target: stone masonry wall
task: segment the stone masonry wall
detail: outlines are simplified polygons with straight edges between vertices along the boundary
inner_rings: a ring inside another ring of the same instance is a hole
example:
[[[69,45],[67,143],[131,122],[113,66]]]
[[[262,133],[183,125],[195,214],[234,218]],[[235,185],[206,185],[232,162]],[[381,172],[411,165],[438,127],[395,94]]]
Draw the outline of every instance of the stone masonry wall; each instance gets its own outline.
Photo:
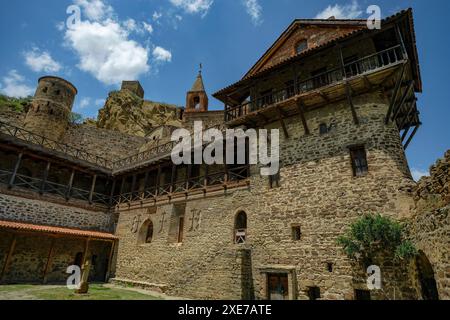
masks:
[[[145,144],[146,139],[142,137],[133,136],[121,133],[121,132],[97,128],[93,126],[85,125],[78,125],[70,127],[63,139],[64,143],[74,146],[96,155],[112,160],[119,160],[138,153],[141,146]]]
[[[27,223],[71,228],[109,232],[113,231],[114,220],[112,216],[109,212],[91,211],[42,201],[29,199],[2,194],[0,194],[0,219],[10,221],[15,221]]]
[[[408,221],[409,231],[411,239],[419,250],[427,257],[432,266],[440,299],[450,299],[450,214],[450,150],[446,152],[443,159],[438,160],[435,165],[430,168],[430,176],[421,179],[414,191],[414,197],[416,205],[414,216]]]
[[[192,298],[239,299],[245,295],[242,288],[254,288],[256,299],[266,299],[266,272],[289,273],[291,298],[306,299],[309,286],[320,286],[322,299],[354,299],[354,289],[362,286],[357,277],[361,270],[355,270],[336,242],[337,237],[345,232],[351,223],[364,213],[377,212],[395,217],[410,215],[410,209],[413,204],[410,192],[413,184],[397,129],[392,125],[384,125],[389,100],[380,92],[353,99],[362,125],[357,126],[353,123],[350,109],[345,101],[305,114],[312,134],[306,137],[299,116],[285,120],[291,138],[280,137],[282,166],[280,188],[269,189],[268,178],[260,176],[258,169],[253,167],[250,188],[243,190],[230,190],[224,195],[188,201],[185,209],[175,204],[159,205],[155,213],[146,208],[121,211],[116,235],[120,236],[115,277],[122,279],[146,282],[163,286],[168,293]],[[357,144],[365,144],[370,172],[364,177],[353,177],[348,147]],[[407,298],[415,298],[414,293],[403,289],[404,284],[391,279],[391,274],[387,271],[382,280],[390,289],[378,294],[378,298]],[[246,211],[248,219],[247,242],[244,246],[233,244],[234,218],[240,210]],[[138,244],[139,231],[133,234],[130,229],[139,215],[140,226],[149,218],[154,224],[154,237],[151,244]],[[183,244],[174,243],[172,236],[181,210],[185,215]],[[330,134],[319,136],[319,124],[325,122],[334,124]],[[292,239],[292,225],[301,225],[302,237],[299,242]],[[252,274],[253,279],[243,279],[242,274]],[[333,263],[333,272],[328,272],[327,263]],[[251,254],[243,259],[242,249]]]

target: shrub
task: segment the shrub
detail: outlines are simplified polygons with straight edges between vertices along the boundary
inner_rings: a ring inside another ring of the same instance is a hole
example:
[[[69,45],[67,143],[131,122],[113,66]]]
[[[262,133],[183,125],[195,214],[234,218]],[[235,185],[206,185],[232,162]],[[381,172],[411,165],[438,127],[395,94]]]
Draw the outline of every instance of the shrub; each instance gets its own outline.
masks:
[[[342,246],[344,251],[350,259],[366,261],[371,261],[377,254],[382,252],[392,254],[396,260],[406,260],[412,258],[417,255],[417,251],[413,244],[409,241],[404,241],[404,227],[398,222],[386,217],[384,217],[379,214],[373,215],[367,214],[352,224],[348,232],[344,235],[338,238],[338,244]]]

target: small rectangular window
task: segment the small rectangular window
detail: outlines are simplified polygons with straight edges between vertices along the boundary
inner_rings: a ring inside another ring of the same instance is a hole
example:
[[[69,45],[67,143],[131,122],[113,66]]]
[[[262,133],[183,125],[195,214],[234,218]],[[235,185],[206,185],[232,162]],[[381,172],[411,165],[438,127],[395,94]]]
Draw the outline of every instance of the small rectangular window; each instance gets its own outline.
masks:
[[[368,172],[368,165],[367,160],[366,151],[364,147],[356,147],[350,149],[351,160],[352,162],[353,174],[355,177],[362,176],[366,175]]]
[[[310,300],[317,300],[321,298],[320,293],[320,288],[318,287],[308,287],[308,296]]]
[[[319,131],[320,135],[323,135],[328,133],[329,132],[329,128],[328,128],[327,124],[323,123],[319,125]]]
[[[359,300],[366,301],[371,300],[371,295],[369,290],[364,290],[356,289],[355,292],[355,300]]]
[[[300,241],[302,237],[301,227],[299,226],[292,226],[292,239],[295,241]]]

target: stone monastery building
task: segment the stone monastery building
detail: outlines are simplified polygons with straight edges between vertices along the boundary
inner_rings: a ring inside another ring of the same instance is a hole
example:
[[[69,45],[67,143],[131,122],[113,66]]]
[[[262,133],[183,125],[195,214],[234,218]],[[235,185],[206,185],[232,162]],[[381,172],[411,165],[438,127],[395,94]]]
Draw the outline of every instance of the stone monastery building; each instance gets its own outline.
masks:
[[[421,124],[417,96],[422,89],[412,10],[408,9],[383,20],[381,30],[368,30],[365,20],[299,19],[294,21],[241,79],[212,95],[226,105],[223,111],[208,111],[209,104],[201,72],[187,95],[185,108],[164,106],[152,115],[141,85],[135,81],[125,81],[120,91],[111,93],[96,123],[74,124],[69,121],[77,89],[66,80],[50,76],[39,78],[35,96],[25,116],[5,112],[0,115],[0,282],[5,283],[66,283],[66,267],[91,261],[90,281],[108,281],[145,287],[172,295],[203,299],[450,299],[449,229],[450,183],[450,152],[431,169],[431,175],[417,183],[412,179],[405,152]],[[280,129],[280,172],[270,177],[261,176],[259,165],[173,165],[171,133],[180,126],[191,130],[194,122],[200,119],[206,127]],[[364,213],[379,213],[405,223],[411,240],[420,252],[414,261],[399,263],[386,256],[378,262],[382,271],[382,290],[368,291],[364,267],[348,258],[336,241]],[[149,117],[171,121],[150,123]],[[140,120],[148,123],[139,127]]]

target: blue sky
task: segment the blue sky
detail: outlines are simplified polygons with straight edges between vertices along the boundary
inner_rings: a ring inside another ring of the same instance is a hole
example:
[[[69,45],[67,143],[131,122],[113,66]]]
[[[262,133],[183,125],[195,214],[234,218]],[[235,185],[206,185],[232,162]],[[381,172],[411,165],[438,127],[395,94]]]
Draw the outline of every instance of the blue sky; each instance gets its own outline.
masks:
[[[380,5],[383,16],[388,16],[404,8],[413,7],[424,90],[418,98],[423,125],[407,151],[409,163],[416,176],[426,173],[430,165],[450,148],[450,132],[448,122],[450,118],[450,88],[447,80],[450,69],[450,46],[448,41],[450,5],[449,0],[383,1],[350,0],[340,1],[319,0],[311,1],[289,0],[38,0],[3,1],[0,16],[0,34],[2,46],[0,53],[0,92],[16,96],[32,94],[39,77],[45,74],[58,75],[71,81],[79,90],[74,110],[88,117],[94,117],[110,91],[117,89],[122,79],[139,79],[146,92],[146,99],[184,105],[186,92],[195,80],[199,63],[204,65],[203,71],[206,88],[210,94],[238,80],[258,59],[293,19],[334,15],[338,18],[356,18],[367,17],[366,8],[372,4]],[[68,28],[66,22],[71,15],[65,12],[74,3],[81,9],[81,22],[74,27]],[[224,105],[211,97],[210,109],[222,109]]]

